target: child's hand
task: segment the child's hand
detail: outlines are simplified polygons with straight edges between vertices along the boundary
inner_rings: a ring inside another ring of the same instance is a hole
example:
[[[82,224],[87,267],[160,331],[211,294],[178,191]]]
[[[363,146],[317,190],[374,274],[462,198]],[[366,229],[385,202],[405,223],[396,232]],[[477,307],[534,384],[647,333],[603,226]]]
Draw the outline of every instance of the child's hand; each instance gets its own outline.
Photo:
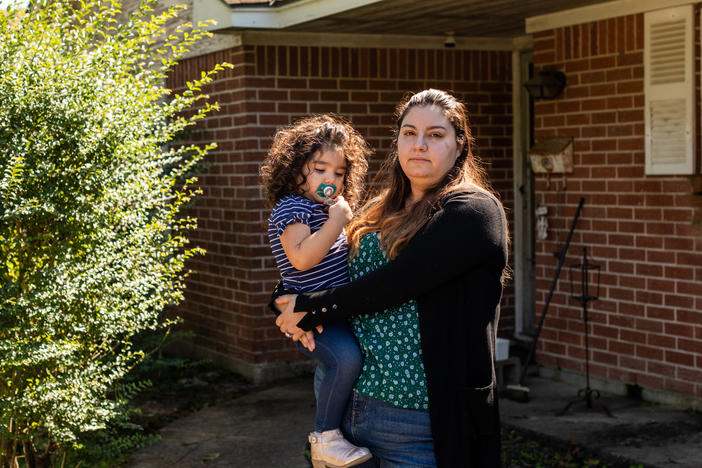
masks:
[[[349,205],[342,196],[338,196],[335,200],[334,204],[329,207],[329,220],[332,220],[338,223],[343,227],[351,220],[353,215],[351,209]]]

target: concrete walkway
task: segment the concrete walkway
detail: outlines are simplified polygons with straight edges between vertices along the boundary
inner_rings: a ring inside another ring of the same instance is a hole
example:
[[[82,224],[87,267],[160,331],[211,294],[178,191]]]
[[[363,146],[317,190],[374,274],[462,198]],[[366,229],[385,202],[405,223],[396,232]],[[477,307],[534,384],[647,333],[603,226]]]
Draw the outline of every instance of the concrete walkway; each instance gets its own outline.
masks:
[[[161,430],[163,440],[159,443],[141,450],[132,456],[124,466],[131,468],[180,468],[203,467],[260,468],[308,468],[309,465],[302,455],[307,435],[314,423],[314,397],[311,376],[296,379],[268,389],[252,393],[225,403],[208,408],[175,421]]]
[[[208,408],[173,422],[161,431],[163,441],[134,454],[125,466],[139,468],[159,468],[164,467],[305,468],[309,466],[302,456],[302,449],[314,419],[314,400],[311,377],[304,377],[238,398],[229,402]],[[601,456],[616,457],[634,465],[641,464],[646,467],[695,468],[702,466],[702,415],[669,407],[644,404],[620,397],[605,395],[600,399],[613,413],[614,417],[607,416],[604,411],[587,408],[580,404],[575,405],[563,416],[556,416],[577,393],[578,387],[535,376],[529,378],[530,398],[529,403],[519,403],[504,398],[500,400],[503,425],[532,432],[537,437],[566,444],[575,441],[582,447],[593,450]]]

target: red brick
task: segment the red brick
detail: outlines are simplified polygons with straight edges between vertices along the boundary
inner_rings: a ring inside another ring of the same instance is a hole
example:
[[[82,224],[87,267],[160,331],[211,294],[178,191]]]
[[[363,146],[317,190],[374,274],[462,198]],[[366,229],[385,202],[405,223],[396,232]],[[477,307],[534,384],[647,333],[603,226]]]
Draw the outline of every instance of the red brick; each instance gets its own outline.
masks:
[[[698,383],[702,381],[702,370],[698,369],[691,369],[683,367],[679,367],[677,370],[677,377],[680,379]]]
[[[619,146],[618,144],[618,149],[622,151],[626,150],[630,151],[643,150],[644,148],[644,138],[621,138],[618,140]]]
[[[700,312],[689,310],[690,311],[684,310],[679,310],[676,314],[678,322],[685,323],[694,324],[698,324],[702,323],[702,312]]]
[[[647,369],[649,373],[651,373],[667,377],[674,377],[676,367],[672,365],[661,362],[660,363],[660,359],[656,359],[647,362]]]
[[[615,122],[617,114],[611,111],[607,111],[605,112],[595,112],[591,114],[591,119],[593,124],[606,124]]]
[[[639,65],[643,63],[643,51],[639,52],[636,52],[620,54],[617,57],[617,66],[624,66]]]
[[[646,367],[646,361],[644,360],[628,356],[620,356],[619,361],[621,367],[627,369],[632,369],[641,371],[645,371]]]
[[[639,109],[632,109],[630,110],[623,110],[617,111],[617,117],[619,122],[643,122],[644,118],[643,110]]]
[[[592,361],[604,364],[608,364],[614,366],[618,365],[618,356],[614,354],[603,352],[594,351],[592,354]]]
[[[634,166],[630,167],[617,167],[617,173],[618,177],[624,178],[628,178],[641,177],[644,175],[644,168],[641,166]]]
[[[678,350],[685,351],[698,354],[702,353],[702,344],[699,340],[695,340],[683,338],[678,338]]]
[[[260,100],[267,101],[265,100],[275,101],[288,100],[288,92],[280,90],[258,90],[258,96]]]
[[[682,265],[689,265],[698,266],[702,265],[702,253],[685,253],[681,252],[676,254],[676,260],[677,264]]]
[[[632,80],[634,81],[618,82],[617,85],[617,93],[621,94],[636,93],[643,93],[643,81],[639,80]]]
[[[302,89],[307,88],[307,79],[303,78],[281,78],[283,77],[277,79],[277,88],[291,88]],[[250,84],[247,82],[250,86],[256,86]]]
[[[594,99],[586,99],[581,102],[581,107],[583,111],[594,110],[602,110],[606,108],[607,101],[603,98],[598,98]]]
[[[664,380],[658,376],[646,374],[642,374],[638,376],[637,381],[638,384],[645,387],[659,388],[663,388]]]
[[[625,136],[629,136],[633,134],[633,127],[630,125],[609,125],[608,128],[608,136],[613,137]]]
[[[649,360],[648,365],[650,371],[651,363],[653,361],[662,361],[665,352],[661,349],[654,347],[642,345],[636,345],[636,356],[639,358]]]
[[[558,102],[556,108],[557,106],[557,113],[565,113],[580,112],[580,100],[571,100],[567,101],[563,100],[565,101]]]
[[[606,108],[615,110],[619,111],[622,109],[628,109],[633,107],[633,98],[630,96],[614,96],[606,98]]]
[[[607,139],[605,140],[596,140],[592,142],[592,147],[593,151],[609,151],[617,149],[617,140],[613,139]],[[616,168],[601,168],[598,170],[605,170],[611,173],[613,177],[616,173]]]
[[[648,248],[659,249],[663,247],[663,242],[660,237],[652,236],[641,235],[636,237],[635,246],[639,248]]]
[[[601,83],[607,81],[612,81],[607,79],[606,73],[603,71],[589,71],[581,73],[581,83],[584,84]]]
[[[646,336],[644,333],[632,330],[622,329],[620,332],[620,341],[627,342],[643,344],[646,343]],[[640,357],[647,357],[640,355],[637,350],[637,354]]]
[[[684,308],[692,308],[694,305],[694,299],[691,297],[676,295],[665,295],[665,304],[669,306]]]
[[[648,318],[668,321],[673,320],[675,315],[673,310],[669,308],[659,307],[650,305],[646,307],[646,315]],[[664,332],[669,333],[667,327]]]
[[[590,126],[586,127],[582,127],[581,136],[584,138],[591,138],[604,137],[606,134],[606,126]]]
[[[692,354],[684,353],[679,352],[668,349],[665,353],[665,361],[671,363],[680,365],[694,367],[694,357]]]
[[[566,99],[572,99],[590,97],[590,90],[588,86],[574,86],[570,83],[564,91],[563,97]]]
[[[618,204],[628,206],[640,206],[644,204],[644,200],[642,196],[638,195],[630,195],[617,195]]]
[[[331,79],[309,78],[309,84],[310,88],[315,89],[315,88],[320,89],[338,89],[338,81],[335,79]]]
[[[594,70],[604,68],[613,68],[616,62],[615,57],[610,56],[608,57],[598,57],[590,59],[590,69]]]

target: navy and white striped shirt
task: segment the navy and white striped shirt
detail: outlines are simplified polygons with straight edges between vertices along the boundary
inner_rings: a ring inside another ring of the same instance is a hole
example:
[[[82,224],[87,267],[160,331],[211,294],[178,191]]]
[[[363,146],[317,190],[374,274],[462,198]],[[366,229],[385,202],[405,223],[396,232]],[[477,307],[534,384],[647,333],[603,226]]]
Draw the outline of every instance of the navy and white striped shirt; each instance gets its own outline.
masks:
[[[346,236],[343,230],[323,259],[315,266],[305,271],[301,271],[292,266],[285,253],[280,242],[280,238],[288,224],[301,223],[309,226],[311,234],[319,230],[328,219],[328,215],[324,210],[324,205],[296,195],[289,195],[280,200],[275,206],[268,220],[268,231],[269,241],[285,288],[294,292],[311,292],[345,284],[349,282],[348,269],[348,246]]]

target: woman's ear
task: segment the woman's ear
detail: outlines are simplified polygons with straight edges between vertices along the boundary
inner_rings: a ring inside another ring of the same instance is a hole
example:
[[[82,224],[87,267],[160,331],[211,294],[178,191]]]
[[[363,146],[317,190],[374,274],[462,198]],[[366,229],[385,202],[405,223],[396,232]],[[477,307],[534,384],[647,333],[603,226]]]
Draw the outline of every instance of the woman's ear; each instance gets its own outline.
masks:
[[[456,140],[457,142],[457,151],[456,158],[458,158],[462,153],[465,147],[466,143],[465,137],[463,136],[458,136]]]

